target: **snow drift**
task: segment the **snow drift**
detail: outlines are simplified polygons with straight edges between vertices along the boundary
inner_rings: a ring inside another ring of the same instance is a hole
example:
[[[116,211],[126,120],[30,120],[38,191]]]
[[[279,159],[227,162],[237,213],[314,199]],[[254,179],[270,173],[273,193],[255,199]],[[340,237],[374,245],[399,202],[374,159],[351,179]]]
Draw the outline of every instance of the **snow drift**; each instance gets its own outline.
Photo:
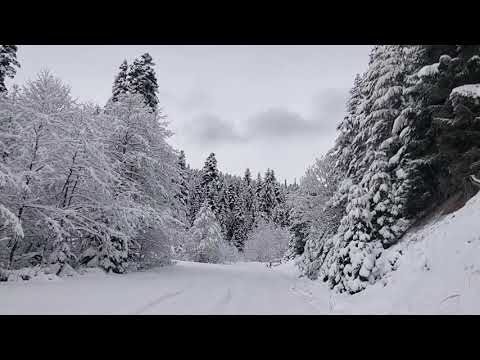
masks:
[[[329,290],[325,284],[320,281],[312,281],[302,278],[296,286],[296,290],[316,306],[321,313],[352,314],[480,314],[480,193],[468,201],[464,207],[453,213],[433,220],[422,228],[408,232],[402,241],[385,252],[382,256],[383,260],[390,258],[395,260],[395,270],[387,274],[382,281],[368,287],[362,292],[355,295],[335,294]],[[397,258],[398,253],[403,254]]]

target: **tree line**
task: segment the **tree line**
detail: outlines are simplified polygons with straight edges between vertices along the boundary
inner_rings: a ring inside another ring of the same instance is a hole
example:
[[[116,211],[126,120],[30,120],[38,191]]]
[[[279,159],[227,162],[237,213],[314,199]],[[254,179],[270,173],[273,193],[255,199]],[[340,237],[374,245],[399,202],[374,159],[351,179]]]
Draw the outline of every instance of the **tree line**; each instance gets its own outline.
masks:
[[[294,240],[291,246],[297,249],[294,254],[299,256],[298,263],[302,272],[312,278],[320,278],[336,290],[355,293],[381,278],[385,273],[396,267],[396,260],[382,257],[384,250],[397,243],[416,222],[448,199],[453,199],[459,207],[478,190],[469,185],[469,175],[479,172],[480,146],[480,47],[476,45],[383,45],[372,48],[367,71],[356,76],[346,107],[346,116],[338,125],[338,136],[334,147],[306,173],[300,192],[303,198],[295,209],[300,215]],[[320,174],[313,182],[317,184],[312,192],[312,174]],[[310,209],[305,207],[311,200],[317,204]]]

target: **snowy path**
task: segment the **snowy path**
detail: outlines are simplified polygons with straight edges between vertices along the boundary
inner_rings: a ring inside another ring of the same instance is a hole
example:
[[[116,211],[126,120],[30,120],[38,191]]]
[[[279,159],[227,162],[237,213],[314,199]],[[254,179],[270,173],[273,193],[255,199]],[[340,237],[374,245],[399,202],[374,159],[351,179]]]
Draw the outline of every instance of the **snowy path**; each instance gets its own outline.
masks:
[[[276,268],[269,269],[259,263],[240,263],[229,265],[221,265],[178,262],[174,265],[149,271],[119,275],[91,274],[55,281],[48,280],[0,284],[0,314],[313,314],[319,312],[307,299],[295,290],[296,277],[294,271],[287,271]]]

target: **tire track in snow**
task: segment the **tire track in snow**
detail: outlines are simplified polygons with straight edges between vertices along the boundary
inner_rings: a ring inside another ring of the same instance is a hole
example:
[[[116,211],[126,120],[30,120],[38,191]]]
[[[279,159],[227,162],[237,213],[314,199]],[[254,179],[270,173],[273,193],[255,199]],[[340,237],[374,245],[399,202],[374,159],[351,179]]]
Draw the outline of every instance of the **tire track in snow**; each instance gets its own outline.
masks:
[[[303,289],[299,287],[295,283],[289,287],[290,292],[295,296],[299,298],[313,309],[320,314],[325,314],[325,306],[322,306],[316,303],[318,301],[309,290]],[[328,306],[330,314],[334,313],[335,309],[334,310],[335,305],[330,297]]]
[[[165,294],[154,300],[150,302],[133,313],[132,315],[139,315],[144,312],[156,306],[162,302],[166,300],[177,296],[184,292],[183,290],[181,290],[174,292]]]

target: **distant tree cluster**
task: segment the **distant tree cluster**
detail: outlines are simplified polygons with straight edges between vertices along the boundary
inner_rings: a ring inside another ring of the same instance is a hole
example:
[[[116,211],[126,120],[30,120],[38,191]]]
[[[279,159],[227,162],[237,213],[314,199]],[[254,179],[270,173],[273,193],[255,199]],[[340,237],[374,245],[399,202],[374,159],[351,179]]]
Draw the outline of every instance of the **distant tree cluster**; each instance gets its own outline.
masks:
[[[288,189],[277,181],[273,170],[268,169],[263,178],[259,173],[256,180],[252,179],[250,170],[247,168],[243,177],[234,176],[220,173],[218,169],[215,154],[211,153],[207,158],[204,166],[201,170],[186,168],[184,178],[188,179],[186,190],[183,194],[182,203],[186,204],[186,213],[191,225],[196,221],[201,208],[207,206],[209,207],[220,227],[222,238],[229,244],[234,247],[241,253],[249,236],[256,227],[260,221],[270,222],[278,227],[288,227],[289,221],[289,208],[286,200]]]

